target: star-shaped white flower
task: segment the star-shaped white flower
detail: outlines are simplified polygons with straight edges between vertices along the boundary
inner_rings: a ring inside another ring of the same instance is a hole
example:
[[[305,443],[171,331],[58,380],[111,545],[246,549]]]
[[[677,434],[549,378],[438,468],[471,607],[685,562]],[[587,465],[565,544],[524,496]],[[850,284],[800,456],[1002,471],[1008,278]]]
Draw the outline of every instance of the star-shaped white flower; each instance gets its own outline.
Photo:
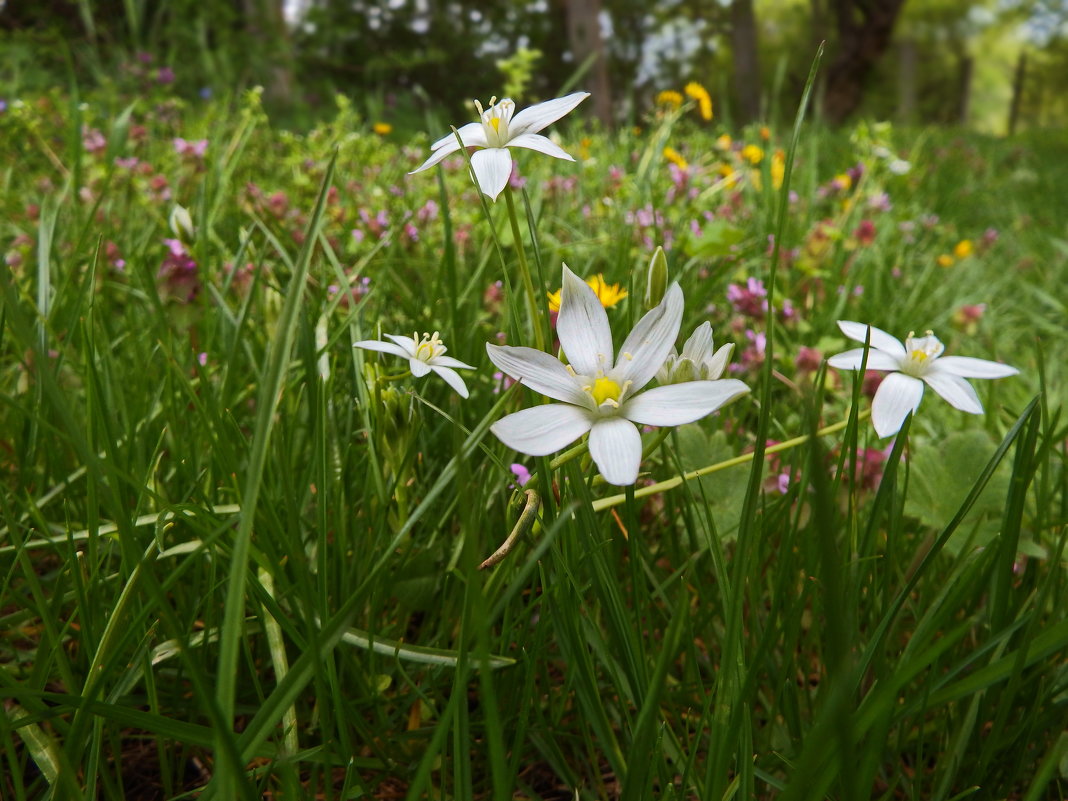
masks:
[[[720,378],[727,366],[734,348],[733,344],[723,345],[716,351],[713,344],[713,334],[711,324],[706,321],[697,327],[684,345],[681,356],[673,349],[656,375],[659,384],[672,384],[698,380],[715,380]]]
[[[926,336],[916,337],[911,333],[903,345],[897,338],[880,329],[856,322],[839,321],[837,325],[848,338],[861,342],[870,341],[866,367],[873,370],[891,371],[880,384],[872,403],[872,420],[878,436],[885,437],[898,432],[908,413],[918,410],[926,384],[955,408],[973,414],[982,414],[983,408],[973,388],[964,378],[999,378],[1018,374],[1019,370],[1005,364],[971,357],[941,356],[945,346],[929,330]],[[828,365],[840,369],[860,370],[865,348],[856,348],[828,358]]]
[[[469,394],[466,385],[455,369],[475,369],[474,367],[449,356],[444,356],[446,349],[436,330],[433,334],[425,333],[420,338],[417,332],[413,337],[401,335],[384,335],[393,342],[385,342],[377,340],[365,340],[354,343],[354,347],[396,355],[409,360],[409,367],[413,376],[421,377],[432,371],[438,375],[463,398],[467,398]]]
[[[480,148],[471,157],[474,178],[481,191],[495,201],[507,183],[513,166],[509,147],[528,148],[559,159],[574,161],[573,157],[539,132],[571,111],[588,96],[589,92],[579,92],[533,105],[514,115],[515,105],[511,99],[491,100],[489,109],[484,109],[479,101],[474,101],[480,121],[464,125],[456,131],[467,148]],[[426,170],[461,148],[454,133],[449,133],[431,145],[432,155],[419,167],[410,174]]]
[[[570,364],[566,366],[552,355],[529,348],[487,345],[489,357],[500,370],[534,390],[562,403],[535,406],[510,415],[490,426],[494,434],[508,446],[527,455],[544,456],[561,449],[589,431],[589,452],[605,480],[614,485],[630,485],[637,480],[642,449],[638,425],[676,426],[698,420],[750,390],[740,380],[694,381],[640,391],[654,376],[674,346],[683,314],[683,294],[677,283],[669,287],[661,303],[642,317],[615,355],[607,314],[593,290],[564,264],[557,334]]]

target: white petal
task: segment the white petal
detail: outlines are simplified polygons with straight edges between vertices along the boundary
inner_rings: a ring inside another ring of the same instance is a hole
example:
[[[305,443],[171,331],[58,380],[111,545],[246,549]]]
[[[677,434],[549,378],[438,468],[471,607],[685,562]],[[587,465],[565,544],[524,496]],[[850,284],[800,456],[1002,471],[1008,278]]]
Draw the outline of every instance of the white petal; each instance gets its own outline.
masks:
[[[474,174],[475,180],[481,191],[495,201],[507,184],[512,168],[512,161],[510,153],[507,148],[488,148],[475,152],[471,158],[471,163]]]
[[[401,346],[393,343],[384,342],[377,340],[366,340],[354,343],[353,347],[386,353],[399,356],[406,358],[410,358],[411,354]]]
[[[668,289],[661,303],[641,318],[621,347],[616,364],[619,375],[624,379],[632,382],[632,390],[638,390],[651,380],[674,347],[681,323],[684,301],[683,294],[677,283],[673,283]]]
[[[457,129],[457,131],[466,147],[483,147],[487,146],[487,142],[484,127],[480,122],[472,122],[464,125]],[[431,144],[431,151],[436,150],[450,143],[456,144],[456,134],[450,131],[447,135]],[[458,147],[453,149],[457,151]]]
[[[626,401],[621,408],[620,414],[635,423],[656,426],[678,426],[698,420],[749,391],[749,387],[735,378],[713,381],[695,381],[659,387],[645,391]]]
[[[872,403],[872,421],[877,434],[881,437],[890,436],[899,430],[909,412],[913,412],[918,408],[922,398],[924,385],[921,380],[899,373],[890,373],[880,384]]]
[[[434,364],[429,367],[432,370],[443,379],[463,398],[468,398],[469,394],[464,381],[455,370],[438,364]],[[440,359],[436,361],[440,362]]]
[[[895,371],[900,369],[900,360],[888,352],[871,347],[868,351],[868,356],[866,365],[867,369]],[[829,357],[828,364],[832,367],[845,370],[860,370],[864,352],[864,348],[857,348]]]
[[[509,126],[510,133],[513,138],[528,133],[536,133],[557,120],[572,110],[588,96],[589,92],[578,92],[559,98],[543,102],[527,108],[515,115]]]
[[[591,455],[601,474],[608,483],[621,486],[634,484],[637,480],[642,450],[640,434],[634,424],[622,417],[606,417],[595,421],[590,433],[589,448]]]
[[[955,375],[967,378],[984,378],[988,379],[1006,377],[1018,374],[1019,370],[1006,364],[971,357],[943,356],[936,361],[933,369],[945,371]]]
[[[715,353],[712,358],[703,366],[705,373],[705,378],[712,380],[718,379],[726,369],[731,357],[734,347],[733,343],[722,345]]]
[[[408,174],[414,174],[428,169],[436,165],[452,154],[460,150],[459,144],[455,140],[453,136],[451,143],[447,141],[443,141],[442,145],[432,153],[430,157],[421,165],[417,168]]]
[[[713,330],[710,322],[706,321],[698,326],[684,344],[681,356],[697,363],[713,351]]]
[[[560,159],[571,161],[576,160],[565,151],[546,137],[539,134],[531,134],[527,133],[517,137],[513,136],[507,143],[507,147],[519,147],[529,149]]]
[[[867,333],[870,328],[870,344],[872,348],[876,348],[903,359],[907,354],[904,346],[899,340],[888,333],[878,328],[855,322],[847,321],[838,321],[838,326],[846,336],[861,343],[865,343]]]
[[[973,388],[965,379],[955,375],[935,369],[924,375],[923,379],[933,390],[954,407],[962,411],[974,414],[981,414],[983,410],[981,403]]]
[[[477,369],[473,366],[448,356],[438,356],[432,359],[431,364],[432,367],[440,366],[449,368],[470,369]]]
[[[414,338],[403,335],[399,335],[385,334],[386,337],[404,349],[409,357],[413,356],[416,352],[418,344]]]
[[[607,313],[592,288],[576,275],[564,263],[562,273],[561,304],[557,320],[557,331],[562,348],[574,370],[581,375],[594,376],[601,370],[607,370],[611,368],[614,353]]]
[[[418,359],[412,358],[409,359],[410,365],[410,370],[413,376],[418,377],[422,377],[426,375],[430,372],[431,368],[425,361]]]
[[[522,383],[534,391],[556,400],[578,405],[585,405],[586,394],[582,392],[578,382],[558,359],[549,354],[526,347],[498,346],[487,342],[487,351],[491,362],[503,372]]]
[[[569,404],[549,404],[526,409],[507,416],[492,425],[491,430],[505,445],[519,452],[534,456],[544,456],[563,448],[588,431],[592,424],[592,413]]]

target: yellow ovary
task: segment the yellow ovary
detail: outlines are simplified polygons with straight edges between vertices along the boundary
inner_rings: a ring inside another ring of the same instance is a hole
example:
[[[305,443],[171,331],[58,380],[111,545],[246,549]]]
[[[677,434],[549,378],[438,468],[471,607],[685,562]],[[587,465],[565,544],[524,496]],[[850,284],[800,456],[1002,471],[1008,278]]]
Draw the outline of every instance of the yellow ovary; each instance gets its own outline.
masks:
[[[599,406],[607,401],[614,406],[618,406],[618,402],[623,390],[623,388],[615,381],[606,377],[601,377],[596,379],[591,389],[589,390],[596,404]]]

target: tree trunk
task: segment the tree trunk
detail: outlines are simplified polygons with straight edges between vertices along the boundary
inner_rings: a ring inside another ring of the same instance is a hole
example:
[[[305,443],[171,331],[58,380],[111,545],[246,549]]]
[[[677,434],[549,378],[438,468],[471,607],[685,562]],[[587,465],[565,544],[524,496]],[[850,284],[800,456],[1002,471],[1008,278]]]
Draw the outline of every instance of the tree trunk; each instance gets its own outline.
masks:
[[[904,39],[899,46],[898,95],[898,120],[907,124],[915,122],[917,114],[917,64],[918,56],[916,42],[911,39]]]
[[[739,123],[745,124],[758,119],[761,113],[761,82],[758,53],[757,30],[752,0],[733,0],[730,9],[730,22],[732,55],[734,70],[734,90],[737,98]]]
[[[833,0],[831,4],[835,19],[838,36],[836,56],[828,68],[823,106],[824,115],[832,123],[841,123],[858,108],[862,100],[865,81],[874,66],[890,45],[894,25],[905,0]]]
[[[1026,75],[1026,53],[1021,50],[1017,63],[1013,84],[1013,89],[1008,124],[1008,132],[1010,136],[1015,134],[1018,126]]]
[[[588,74],[587,85],[592,95],[594,113],[603,125],[610,127],[613,123],[611,90],[606,53],[601,33],[599,16],[602,9],[601,0],[566,0],[568,38],[571,50],[577,67],[586,61],[593,53],[597,55]]]

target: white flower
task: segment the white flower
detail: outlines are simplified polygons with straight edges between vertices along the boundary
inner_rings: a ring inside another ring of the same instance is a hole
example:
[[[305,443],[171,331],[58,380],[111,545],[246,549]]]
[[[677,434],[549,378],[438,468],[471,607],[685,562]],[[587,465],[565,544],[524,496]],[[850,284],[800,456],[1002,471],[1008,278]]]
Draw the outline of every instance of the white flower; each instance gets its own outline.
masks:
[[[191,243],[195,237],[195,228],[189,211],[183,206],[176,204],[169,217],[169,225],[176,238],[183,243]]]
[[[872,421],[879,437],[890,436],[899,430],[909,412],[915,412],[920,405],[925,383],[955,408],[973,414],[982,414],[983,408],[973,388],[964,378],[999,378],[1018,374],[1019,370],[1005,364],[969,357],[941,356],[945,346],[929,331],[922,338],[910,334],[904,343],[882,330],[856,322],[839,321],[838,325],[846,337],[864,343],[871,332],[866,368],[874,370],[892,371],[880,384],[872,403]],[[856,348],[828,358],[828,364],[839,369],[860,370],[864,349]]]
[[[734,348],[733,344],[722,345],[718,350],[714,349],[711,323],[707,321],[696,328],[684,345],[681,356],[673,349],[656,375],[659,384],[673,384],[699,380],[717,380],[724,372]]]
[[[413,337],[385,334],[393,342],[385,342],[377,340],[366,340],[354,343],[354,347],[396,355],[408,359],[411,373],[416,377],[421,377],[432,371],[438,375],[463,398],[467,398],[469,394],[464,382],[454,368],[471,369],[475,368],[454,358],[443,355],[447,350],[436,331],[432,334],[424,333],[420,339],[417,332]]]
[[[534,390],[563,403],[535,406],[510,415],[491,426],[492,432],[508,446],[527,455],[542,456],[559,450],[589,431],[589,450],[604,479],[614,485],[632,485],[637,479],[642,448],[638,425],[675,426],[698,420],[748,391],[748,387],[738,380],[696,381],[640,391],[654,376],[675,344],[682,316],[683,294],[677,283],[670,286],[661,302],[640,320],[615,355],[607,314],[591,288],[564,265],[561,304],[557,322],[558,337],[570,364],[566,366],[552,355],[529,348],[486,345],[491,360],[499,369]]]
[[[470,157],[475,180],[481,191],[495,201],[507,183],[513,166],[509,147],[519,147],[531,149],[559,159],[574,161],[563,149],[538,132],[567,114],[588,96],[589,92],[578,92],[566,96],[534,105],[514,115],[515,105],[511,99],[491,100],[489,109],[484,109],[479,101],[474,101],[480,121],[463,125],[457,132],[465,147],[481,148]],[[456,134],[450,133],[431,145],[432,155],[412,173],[428,169],[460,149]]]

